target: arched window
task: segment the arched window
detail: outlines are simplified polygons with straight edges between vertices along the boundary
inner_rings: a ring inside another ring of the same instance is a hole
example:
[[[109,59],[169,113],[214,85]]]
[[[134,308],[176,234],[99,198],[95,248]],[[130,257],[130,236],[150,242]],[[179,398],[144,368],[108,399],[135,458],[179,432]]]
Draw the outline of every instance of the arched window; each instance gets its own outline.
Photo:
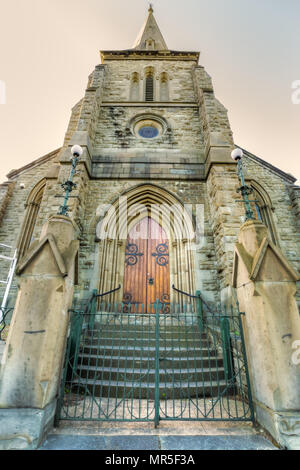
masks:
[[[256,218],[262,222],[268,229],[272,240],[274,244],[279,244],[278,238],[274,222],[272,213],[274,209],[272,205],[271,200],[265,190],[261,188],[259,184],[255,182],[251,182],[251,186],[254,191],[250,197],[251,200],[255,200],[255,202],[252,202],[252,209]]]
[[[152,67],[148,67],[146,70],[145,77],[145,101],[152,102],[150,101],[154,101],[154,72]]]
[[[136,72],[132,74],[131,83],[130,96],[130,100],[133,101],[139,101],[140,97],[140,81],[139,74]]]
[[[169,101],[169,82],[167,73],[163,72],[160,77],[160,101]]]
[[[42,180],[34,187],[29,196],[27,202],[25,206],[26,210],[25,216],[22,228],[17,245],[18,251],[18,255],[19,259],[23,257],[26,253],[30,246],[32,241],[32,237],[36,223],[45,188],[46,184],[46,180]]]

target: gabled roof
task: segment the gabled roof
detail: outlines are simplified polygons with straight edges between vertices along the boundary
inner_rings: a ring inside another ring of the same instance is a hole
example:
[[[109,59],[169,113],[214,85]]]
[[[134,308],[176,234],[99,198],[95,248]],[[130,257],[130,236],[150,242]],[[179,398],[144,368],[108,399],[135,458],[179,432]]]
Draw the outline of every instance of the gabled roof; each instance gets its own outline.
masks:
[[[45,155],[18,169],[11,170],[11,171],[6,175],[8,179],[12,179],[18,176],[23,172],[47,162],[48,161],[55,157],[60,152],[61,148],[59,148]]]
[[[297,180],[298,179],[293,176],[294,175],[288,174],[269,163],[262,159],[256,156],[247,150],[242,147],[238,147],[242,149],[246,157],[247,157],[267,168],[271,171],[279,176],[285,180],[290,184],[294,184]]]

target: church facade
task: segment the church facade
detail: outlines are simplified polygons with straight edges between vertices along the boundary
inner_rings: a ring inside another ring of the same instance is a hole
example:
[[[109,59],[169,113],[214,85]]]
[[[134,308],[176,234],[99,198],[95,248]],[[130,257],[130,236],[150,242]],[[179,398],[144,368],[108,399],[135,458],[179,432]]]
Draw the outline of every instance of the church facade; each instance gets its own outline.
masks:
[[[198,249],[189,247],[189,235],[182,233],[179,241],[169,232],[169,287],[165,287],[166,292],[158,291],[153,294],[150,301],[163,294],[170,296],[173,284],[185,291],[193,293],[199,288],[210,302],[220,302],[228,295],[227,290],[231,283],[233,250],[238,230],[243,220],[243,208],[235,191],[240,185],[236,175],[236,166],[229,156],[234,144],[226,109],[215,97],[211,78],[199,63],[199,53],[169,51],[150,9],[148,19],[133,48],[128,50],[101,52],[102,64],[96,67],[89,78],[84,98],[74,106],[64,142],[63,147],[9,174],[8,179],[1,187],[1,214],[0,241],[18,249],[19,258],[23,257],[33,241],[39,238],[41,227],[50,214],[58,212],[64,195],[61,185],[68,177],[70,171],[69,148],[73,142],[79,142],[86,148],[75,178],[77,187],[69,201],[70,215],[77,224],[80,243],[76,294],[79,298],[93,289],[105,292],[123,283],[126,272],[126,237],[138,222],[140,215],[134,214],[128,222],[127,233],[111,237],[106,230],[103,241],[96,230],[106,214],[105,206],[111,205],[118,213],[120,197],[127,198],[128,208],[141,204],[146,212],[150,205],[186,207],[193,229],[201,231],[201,242]],[[299,267],[300,254],[299,229],[299,188],[295,184],[295,179],[246,151],[244,161],[248,182],[254,189],[253,211],[267,226],[274,243],[281,248],[294,267]],[[146,293],[133,300],[147,302]],[[127,291],[118,294],[118,301],[126,294],[133,294]],[[196,218],[197,206],[202,207],[200,216]],[[148,280],[140,278],[141,288]],[[4,262],[3,267],[5,277],[8,266]],[[114,223],[119,226],[118,214]],[[194,227],[197,219],[200,227]]]
[[[101,294],[113,291],[107,298],[110,304],[122,303],[127,313],[133,304],[136,312],[151,313],[151,306],[158,298],[167,313],[170,303],[181,303],[179,291],[193,295],[199,290],[208,307],[235,302],[236,296],[233,280],[233,270],[235,247],[240,228],[244,221],[244,207],[237,189],[241,186],[231,152],[236,147],[225,107],[216,99],[211,78],[199,61],[199,52],[169,50],[160,31],[150,6],[147,20],[132,49],[117,51],[101,51],[101,60],[89,77],[84,97],[74,106],[62,147],[7,175],[8,180],[0,186],[0,242],[17,250],[18,263],[22,261],[39,240],[43,226],[51,215],[59,213],[65,194],[61,186],[69,179],[71,167],[71,147],[76,144],[83,148],[83,153],[77,165],[74,180],[76,184],[68,199],[68,214],[75,226],[79,247],[75,262],[74,305],[89,297],[93,290]],[[247,185],[253,189],[250,199],[254,217],[266,226],[271,243],[281,251],[295,271],[299,271],[300,253],[300,187],[296,185],[296,179],[244,149],[243,163]],[[7,304],[12,307],[16,302],[18,277],[15,276]],[[1,259],[2,278],[7,277],[7,262]],[[300,306],[300,291],[299,286],[295,297]]]

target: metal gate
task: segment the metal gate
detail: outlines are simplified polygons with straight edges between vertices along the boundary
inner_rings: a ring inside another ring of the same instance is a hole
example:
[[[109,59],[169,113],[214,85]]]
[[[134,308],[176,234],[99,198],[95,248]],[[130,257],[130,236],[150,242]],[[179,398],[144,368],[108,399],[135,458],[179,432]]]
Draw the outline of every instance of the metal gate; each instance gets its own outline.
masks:
[[[179,303],[169,304],[168,310],[158,301],[148,306],[148,313],[137,313],[137,305],[122,305],[103,303],[97,306],[97,297],[95,293],[86,310],[72,310],[71,323],[57,416],[61,420],[96,421],[153,421],[156,427],[161,420],[177,420],[254,421],[254,416],[242,326],[241,313],[232,308],[228,311],[204,311],[200,293],[184,305]]]

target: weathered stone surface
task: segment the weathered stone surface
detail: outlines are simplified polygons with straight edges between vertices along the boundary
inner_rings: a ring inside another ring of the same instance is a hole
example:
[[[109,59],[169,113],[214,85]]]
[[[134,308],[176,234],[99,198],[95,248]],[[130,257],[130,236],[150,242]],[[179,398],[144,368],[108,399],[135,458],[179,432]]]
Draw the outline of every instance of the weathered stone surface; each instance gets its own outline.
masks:
[[[2,359],[2,358],[5,348],[5,341],[1,340],[0,343],[0,364]]]
[[[42,229],[40,244],[36,243],[19,263],[18,272],[20,276],[20,287],[0,371],[0,408],[14,408],[21,407],[44,408],[56,397],[60,376],[69,318],[69,310],[73,298],[74,262],[78,247],[78,243],[74,238],[74,226],[71,220],[63,216],[53,216]]]
[[[9,409],[0,409],[0,450],[34,450],[39,447],[52,427],[56,408],[56,400],[50,403],[44,410],[27,408]]]
[[[236,174],[236,166],[229,156],[234,143],[226,108],[216,99],[211,78],[198,61],[199,54],[169,51],[129,51],[103,52],[104,63],[96,67],[89,77],[84,96],[73,108],[62,148],[8,175],[9,181],[0,186],[0,242],[12,246],[12,251],[20,245],[20,237],[28,228],[28,247],[34,249],[46,233],[41,230],[51,215],[58,213],[64,196],[61,184],[68,180],[71,168],[70,155],[71,146],[76,143],[83,146],[84,154],[74,177],[77,186],[69,197],[69,215],[80,243],[78,258],[78,280],[75,290],[76,299],[88,296],[92,288],[113,287],[116,280],[124,275],[124,259],[119,256],[115,272],[111,275],[112,259],[95,234],[101,212],[120,197],[137,188],[143,193],[151,184],[162,201],[166,191],[181,204],[191,205],[191,218],[194,224],[197,207],[203,205],[204,211],[201,246],[197,246],[190,254],[189,270],[186,270],[188,256],[184,250],[172,245],[173,254],[180,253],[176,262],[182,271],[182,285],[193,290],[200,290],[208,302],[217,303],[230,301],[232,295],[231,284],[235,246],[241,225],[244,221],[244,209],[237,191],[240,184]],[[300,261],[300,194],[293,178],[246,152],[244,162],[248,184],[261,189],[265,197],[270,226],[277,246],[294,269],[298,270]],[[62,298],[60,287],[71,296],[71,286],[64,285],[62,265],[48,240],[43,249],[54,277],[46,281],[47,275],[40,250],[34,262],[39,269],[39,290],[46,289],[38,301],[30,299],[26,305],[27,319],[17,327],[26,332],[29,320],[37,331],[51,328],[52,311],[41,307]],[[157,139],[142,139],[134,132],[133,123],[141,116],[160,118],[165,130]],[[145,101],[145,83],[148,68],[152,67],[154,88],[152,101]],[[41,183],[45,183],[41,202],[37,211],[29,211],[37,203],[29,197]],[[288,296],[292,294],[294,287],[277,302],[276,319],[284,315]],[[18,279],[16,275],[9,305],[21,303],[22,291],[17,298]],[[259,326],[265,306],[253,296],[256,311],[255,324]],[[33,280],[25,277],[20,281],[33,298],[36,291]],[[35,390],[39,404],[49,378],[45,377]],[[31,342],[27,339],[24,358],[32,369]],[[8,272],[8,264],[0,259],[0,280],[5,279]],[[123,240],[111,242],[115,253],[121,254]],[[277,382],[274,386],[274,403],[283,395]],[[39,355],[44,346],[42,335],[34,352]],[[7,373],[6,387],[10,387],[16,377]],[[30,312],[34,303],[41,314],[38,318]],[[24,377],[21,371],[18,389],[11,396],[20,392]],[[276,289],[270,289],[262,295],[276,296]],[[162,93],[162,77],[166,80],[167,92]],[[55,377],[49,397],[53,396],[57,383]],[[24,346],[16,340],[13,353]],[[138,82],[133,95],[132,88],[133,75]],[[171,278],[178,279],[178,272],[172,267]],[[260,387],[269,387],[262,374]],[[60,240],[56,233],[51,232],[58,247]],[[300,286],[295,296],[300,306]],[[59,323],[53,322],[53,328],[59,329]],[[245,298],[253,294],[246,289]],[[63,238],[67,235],[63,230],[59,236]],[[257,286],[258,298],[263,294]],[[34,270],[29,271],[29,276],[35,276]],[[5,287],[0,284],[0,296]],[[6,359],[11,353],[7,346]],[[36,378],[34,374],[27,383]],[[139,198],[137,189],[134,197]],[[48,294],[50,287],[54,293]],[[66,246],[61,246],[62,253]]]
[[[300,419],[300,370],[299,365],[293,361],[293,344],[300,336],[300,321],[299,312],[295,298],[296,290],[296,283],[299,279],[299,273],[295,271],[279,249],[269,240],[267,228],[261,223],[257,221],[248,221],[242,226],[235,249],[233,280],[233,285],[237,290],[237,294],[241,310],[246,313],[243,321],[254,399],[259,423],[270,431],[277,441],[281,443],[285,442],[291,448],[299,448],[300,442],[300,435],[297,423]],[[293,425],[288,418],[280,424],[279,416],[287,412],[293,413]],[[289,431],[291,436],[289,440]]]

